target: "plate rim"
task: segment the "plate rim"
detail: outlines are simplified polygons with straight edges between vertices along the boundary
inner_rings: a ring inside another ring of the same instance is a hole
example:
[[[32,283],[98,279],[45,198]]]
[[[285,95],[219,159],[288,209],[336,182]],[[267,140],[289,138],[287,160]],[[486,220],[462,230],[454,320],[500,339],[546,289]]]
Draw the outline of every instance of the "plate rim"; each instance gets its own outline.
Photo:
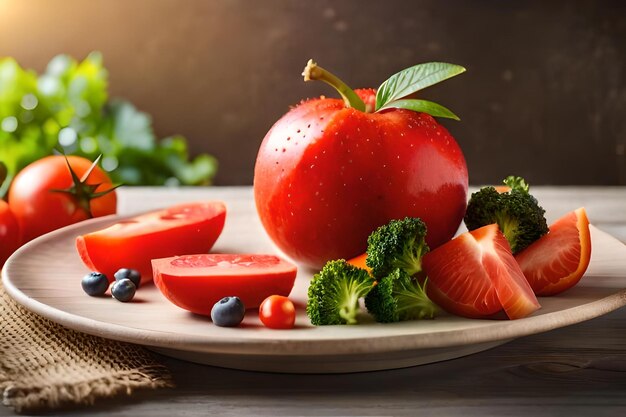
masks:
[[[177,334],[167,331],[162,332],[152,329],[143,329],[97,320],[59,309],[29,296],[12,282],[9,275],[15,264],[27,253],[42,243],[78,229],[86,229],[125,219],[136,215],[111,215],[92,219],[64,227],[34,239],[17,250],[7,261],[2,269],[2,281],[7,294],[20,305],[29,311],[70,329],[103,338],[161,348],[203,353],[214,353],[240,355],[266,355],[311,356],[311,339],[291,339],[241,338],[226,336],[215,338],[209,342],[206,337],[185,334],[185,338],[159,338],[166,334]],[[475,332],[476,328],[452,329],[433,332],[391,335],[377,335],[323,339],[315,339],[315,355],[340,355],[393,352],[478,344],[513,339],[565,327],[601,316],[626,305],[626,288],[622,288],[606,297],[581,305],[521,319],[493,321],[489,331]],[[592,225],[592,233],[601,233],[620,244],[619,240]],[[366,343],[360,348],[357,342],[367,340],[377,343]],[[381,326],[378,322],[359,326]],[[569,312],[564,319],[563,311]]]

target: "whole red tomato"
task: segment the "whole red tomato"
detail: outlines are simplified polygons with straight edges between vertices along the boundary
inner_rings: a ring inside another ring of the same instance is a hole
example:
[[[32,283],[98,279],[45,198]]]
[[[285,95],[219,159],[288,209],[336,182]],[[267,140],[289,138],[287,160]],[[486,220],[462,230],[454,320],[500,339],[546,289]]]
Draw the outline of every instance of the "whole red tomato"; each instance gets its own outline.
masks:
[[[25,167],[13,180],[8,196],[9,204],[19,223],[23,242],[27,242],[38,236],[67,225],[90,218],[116,213],[116,195],[114,191],[92,199],[90,194],[103,192],[112,188],[111,181],[105,172],[96,165],[86,179],[82,178],[92,166],[92,162],[85,158],[74,156],[67,156],[67,162],[64,156],[56,155],[43,158]],[[68,163],[80,181],[75,182],[68,167]]]
[[[464,157],[454,137],[429,114],[403,109],[393,108],[376,112],[358,110],[337,99],[320,98],[306,101],[292,109],[273,126],[262,142],[256,162],[254,178],[254,193],[259,216],[270,237],[283,252],[295,260],[317,268],[329,260],[342,258],[349,259],[366,251],[368,234],[391,220],[408,216],[421,218],[428,226],[427,243],[433,248],[449,240],[455,233],[465,213],[468,185],[468,173]],[[375,90],[356,90],[357,94],[370,108],[375,99]]]
[[[0,269],[8,257],[18,248],[20,241],[18,222],[5,201],[0,199]]]

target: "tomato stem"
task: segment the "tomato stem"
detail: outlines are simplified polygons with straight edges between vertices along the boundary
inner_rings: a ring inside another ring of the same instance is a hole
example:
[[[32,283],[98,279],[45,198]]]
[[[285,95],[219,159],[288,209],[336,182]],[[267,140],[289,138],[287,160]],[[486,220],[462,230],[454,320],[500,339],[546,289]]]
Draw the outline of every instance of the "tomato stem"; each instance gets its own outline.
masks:
[[[319,80],[331,85],[342,97],[347,107],[356,109],[357,110],[365,112],[366,111],[366,107],[362,99],[345,83],[335,75],[323,68],[319,66],[310,58],[302,74],[304,77],[304,81]]]

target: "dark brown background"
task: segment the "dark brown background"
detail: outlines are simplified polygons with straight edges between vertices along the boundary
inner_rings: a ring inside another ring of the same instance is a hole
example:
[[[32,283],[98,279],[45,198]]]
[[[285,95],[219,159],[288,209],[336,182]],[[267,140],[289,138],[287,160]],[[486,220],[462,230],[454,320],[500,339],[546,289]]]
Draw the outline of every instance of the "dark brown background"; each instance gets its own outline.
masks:
[[[211,152],[221,160],[217,184],[250,184],[257,147],[274,121],[303,97],[332,93],[325,86],[304,84],[299,73],[310,56],[355,86],[378,86],[389,74],[419,62],[441,60],[466,65],[468,73],[428,90],[423,96],[448,106],[463,118],[462,123],[444,121],[465,151],[472,184],[491,183],[510,173],[524,175],[535,184],[626,184],[626,2],[612,1],[565,2],[439,1],[388,1],[173,0],[0,0],[0,56],[15,56],[22,65],[41,71],[52,56],[63,51],[82,59],[90,50],[102,50],[109,72],[112,95],[125,97],[152,115],[159,136],[181,133],[188,136],[193,152]]]

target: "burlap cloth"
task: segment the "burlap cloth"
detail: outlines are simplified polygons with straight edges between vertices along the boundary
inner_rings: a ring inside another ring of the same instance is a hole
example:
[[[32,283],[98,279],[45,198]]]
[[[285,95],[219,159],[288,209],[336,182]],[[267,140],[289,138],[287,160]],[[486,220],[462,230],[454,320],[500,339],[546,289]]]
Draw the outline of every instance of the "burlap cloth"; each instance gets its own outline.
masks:
[[[150,353],[141,347],[91,336],[67,329],[46,319],[29,312],[18,305],[8,296],[0,281],[0,390],[3,394],[3,403],[21,412],[86,404],[91,404],[97,399],[131,392],[141,388],[157,388],[171,386],[171,377],[167,369],[158,363]]]

